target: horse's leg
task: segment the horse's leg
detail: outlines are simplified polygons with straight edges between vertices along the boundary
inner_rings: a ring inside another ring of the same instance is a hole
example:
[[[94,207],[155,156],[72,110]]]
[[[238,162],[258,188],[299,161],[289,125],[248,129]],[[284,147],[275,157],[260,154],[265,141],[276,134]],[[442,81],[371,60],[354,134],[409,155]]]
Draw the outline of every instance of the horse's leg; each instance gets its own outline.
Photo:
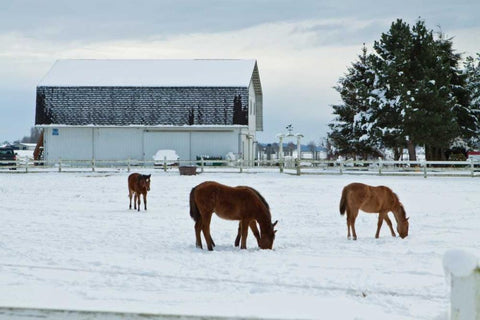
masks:
[[[246,245],[248,233],[248,230],[250,221],[246,220],[242,220],[241,223],[241,229],[242,233],[241,238],[241,249],[247,249]]]
[[[132,209],[132,192],[130,188],[129,191],[129,209]]]
[[[137,193],[137,210],[140,211],[141,199],[141,194]]]
[[[211,213],[203,215],[202,216],[202,228],[203,232],[207,245],[207,247],[209,251],[213,251],[213,246],[212,241],[213,243],[210,233],[210,224],[213,212],[211,212]]]
[[[133,193],[134,197],[134,210],[137,210],[137,193],[135,192]]]
[[[351,237],[351,226],[352,224],[353,210],[349,208],[351,207],[347,207],[347,215],[346,219],[347,225],[347,238],[350,239]]]
[[[235,240],[235,244],[234,242],[235,247],[238,247],[240,242],[241,236],[241,222],[239,222],[237,236]]]
[[[260,233],[258,229],[256,220],[252,220],[249,225],[254,235],[257,240],[257,244],[259,245],[260,239]]]
[[[391,235],[394,237],[396,237],[396,235],[393,228],[392,223],[389,217],[388,216],[388,212],[387,212],[384,217],[384,219],[389,227],[391,232]]]
[[[377,230],[375,236],[375,238],[379,238],[379,235],[382,224],[385,217],[385,212],[380,212],[378,218],[377,226]]]
[[[347,208],[347,216],[346,220],[347,226],[347,238],[349,239],[351,238],[350,227],[350,223],[351,219],[350,218],[350,214]]]
[[[196,247],[202,249],[201,235],[202,227],[202,219],[201,217],[196,221],[194,229],[195,228],[196,243]]]
[[[350,225],[352,232],[353,240],[357,240],[357,237],[355,229],[355,221],[358,215],[359,211],[359,209],[354,209],[356,210],[352,210],[350,220]]]
[[[143,192],[144,206],[145,210],[147,210],[147,192],[145,192],[144,194]]]

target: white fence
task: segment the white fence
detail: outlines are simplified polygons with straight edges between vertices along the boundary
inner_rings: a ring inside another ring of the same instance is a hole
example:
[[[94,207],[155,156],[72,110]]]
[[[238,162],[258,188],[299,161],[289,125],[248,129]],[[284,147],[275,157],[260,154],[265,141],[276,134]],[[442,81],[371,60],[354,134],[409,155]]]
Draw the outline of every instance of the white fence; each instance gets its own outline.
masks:
[[[9,172],[78,171],[89,171],[132,170],[132,168],[145,168],[166,170],[177,170],[178,166],[197,166],[197,173],[235,171],[239,172],[276,171],[283,173],[299,175],[304,174],[342,174],[383,175],[401,175],[422,176],[426,178],[430,176],[465,176],[476,177],[480,176],[480,161],[385,161],[381,160],[375,161],[338,161],[298,159],[286,160],[257,160],[253,161],[235,160],[202,160],[181,160],[174,163],[166,160],[162,161],[114,160],[90,160],[86,161],[74,160],[60,160],[53,162],[36,161],[29,159],[22,159],[15,162],[9,161],[0,161],[0,172]]]
[[[450,280],[451,290],[450,297],[451,295],[450,320],[480,320],[480,261],[474,254],[460,250],[450,250],[445,253],[443,260],[444,267],[448,277]]]
[[[242,317],[231,317],[209,316],[177,315],[146,313],[122,312],[94,311],[71,310],[57,309],[29,308],[13,307],[0,307],[0,320],[36,320],[40,319],[61,320],[69,319],[76,320],[90,320],[94,319],[99,320],[115,320],[119,319],[132,320],[144,320],[148,319],[153,320],[248,320],[254,318]]]

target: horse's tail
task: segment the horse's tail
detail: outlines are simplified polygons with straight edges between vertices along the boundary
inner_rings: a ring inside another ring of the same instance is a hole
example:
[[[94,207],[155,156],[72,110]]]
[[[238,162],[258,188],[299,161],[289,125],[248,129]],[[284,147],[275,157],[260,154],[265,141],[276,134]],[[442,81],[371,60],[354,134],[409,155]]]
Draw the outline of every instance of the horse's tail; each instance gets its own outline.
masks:
[[[190,193],[190,215],[192,219],[196,222],[201,218],[200,213],[196,204],[194,196],[195,191],[196,187],[193,187]]]
[[[339,206],[339,210],[341,215],[344,215],[346,210],[347,192],[346,188],[343,188],[342,194]]]

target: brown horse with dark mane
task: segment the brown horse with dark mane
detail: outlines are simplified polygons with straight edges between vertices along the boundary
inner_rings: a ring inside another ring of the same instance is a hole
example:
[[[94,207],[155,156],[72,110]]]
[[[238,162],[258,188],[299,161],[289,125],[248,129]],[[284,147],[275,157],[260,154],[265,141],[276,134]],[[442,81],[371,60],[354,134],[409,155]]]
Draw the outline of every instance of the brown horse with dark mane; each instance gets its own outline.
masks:
[[[193,188],[190,193],[190,215],[195,222],[195,226],[196,246],[202,249],[201,232],[203,232],[207,245],[209,251],[213,250],[214,243],[211,237],[210,230],[210,223],[213,212],[223,219],[232,220],[240,220],[239,227],[241,245],[241,249],[246,249],[246,243],[249,225],[255,235],[255,230],[259,235],[258,244],[261,249],[272,249],[276,231],[274,228],[278,221],[272,224],[270,210],[267,202],[255,189],[243,186],[233,187],[228,186],[212,181],[208,181],[200,184]],[[257,221],[260,227],[260,232],[258,232],[256,225]]]
[[[129,209],[132,209],[132,195],[134,195],[134,209],[137,209],[138,204],[138,211],[140,211],[141,197],[139,196],[143,195],[144,205],[145,210],[147,210],[147,193],[150,189],[151,174],[149,175],[144,175],[137,173],[133,173],[129,175],[128,180],[129,197],[130,201]]]
[[[369,213],[379,213],[376,233],[374,238],[379,238],[380,229],[384,219],[390,229],[392,236],[396,236],[392,226],[392,223],[388,216],[388,212],[393,212],[397,225],[397,231],[402,239],[408,236],[409,223],[404,208],[397,195],[389,188],[385,186],[371,186],[360,183],[351,183],[343,188],[342,195],[340,202],[340,214],[343,216],[346,210],[347,214],[347,221],[348,239],[351,236],[350,231],[351,229],[355,241],[357,237],[355,230],[355,221],[358,215],[359,210]]]

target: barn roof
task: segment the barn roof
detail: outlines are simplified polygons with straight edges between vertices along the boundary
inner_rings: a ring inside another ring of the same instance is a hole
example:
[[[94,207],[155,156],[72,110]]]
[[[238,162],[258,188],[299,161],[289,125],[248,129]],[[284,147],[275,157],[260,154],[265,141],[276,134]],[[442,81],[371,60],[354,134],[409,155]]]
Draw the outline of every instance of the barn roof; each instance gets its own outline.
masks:
[[[37,86],[36,125],[97,125],[101,126],[156,125],[248,125],[248,114],[249,96],[253,89],[256,107],[256,130],[263,130],[263,100],[261,84],[256,60],[200,60],[58,60]]]
[[[39,82],[38,86],[57,87],[91,87],[143,87],[248,87],[255,70],[258,78],[258,71],[256,67],[256,60],[223,59],[161,60],[107,60],[85,59],[70,59],[57,61],[43,79]]]

